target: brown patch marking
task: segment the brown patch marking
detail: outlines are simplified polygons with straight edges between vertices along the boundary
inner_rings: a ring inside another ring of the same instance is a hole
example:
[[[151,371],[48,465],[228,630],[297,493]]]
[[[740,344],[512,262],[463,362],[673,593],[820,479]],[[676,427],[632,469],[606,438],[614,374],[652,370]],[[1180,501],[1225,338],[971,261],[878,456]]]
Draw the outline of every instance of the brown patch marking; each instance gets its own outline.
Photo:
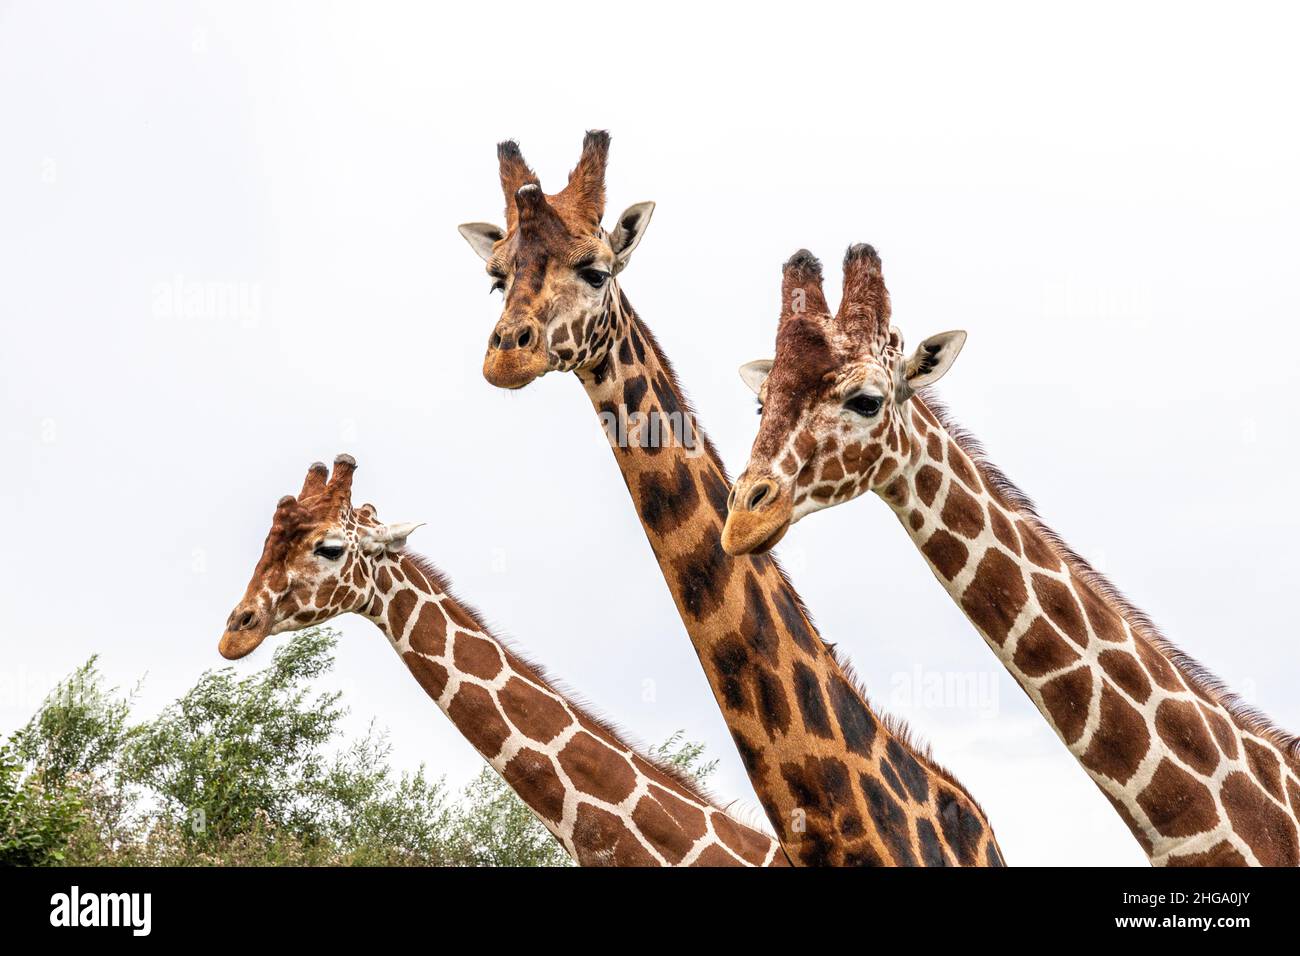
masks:
[[[942,574],[950,580],[964,567],[968,557],[968,549],[962,542],[943,529],[937,529],[921,548],[922,551]]]
[[[1033,588],[1040,604],[1046,614],[1062,633],[1081,647],[1086,647],[1088,640],[1087,630],[1081,611],[1069,588],[1061,582],[1036,572],[1032,577]]]
[[[446,620],[438,605],[433,602],[425,602],[420,609],[419,615],[411,633],[409,641],[412,649],[421,653],[433,656],[442,656],[446,649]]]
[[[1041,692],[1045,707],[1066,743],[1071,744],[1078,740],[1086,724],[1093,688],[1093,680],[1091,672],[1086,665],[1055,678],[1043,685]]]
[[[961,604],[970,619],[1000,646],[1004,642],[1011,627],[1018,617],[1028,597],[1021,569],[1013,560],[1000,551],[990,548],[986,552],[962,597]]]
[[[449,716],[469,741],[482,753],[490,758],[497,754],[511,732],[498,712],[489,692],[483,688],[472,684],[461,684],[458,689],[448,709]]]
[[[1098,660],[1106,674],[1122,689],[1140,703],[1145,703],[1151,693],[1151,686],[1149,680],[1136,659],[1129,653],[1108,648],[1098,656]]]
[[[587,782],[584,791],[608,803],[617,804],[631,794],[635,786],[636,776],[632,768],[624,757],[583,730],[576,734],[560,753],[558,758],[562,768],[571,779],[581,779]]]
[[[503,777],[512,789],[545,819],[557,824],[562,820],[565,789],[551,760],[541,752],[525,747],[519,750],[503,768]]]
[[[1037,677],[1062,668],[1080,659],[1076,650],[1058,636],[1054,628],[1041,617],[1037,617],[1017,642],[1013,660],[1017,667],[1028,676]]]
[[[1147,815],[1157,832],[1166,837],[1188,837],[1214,828],[1218,823],[1218,815],[1213,796],[1206,786],[1167,758],[1161,760],[1150,782],[1137,796],[1137,801]]]
[[[1155,728],[1158,735],[1179,758],[1199,772],[1206,775],[1211,774],[1218,765],[1220,757],[1219,751],[1202,721],[1197,705],[1189,701],[1166,699],[1160,703],[1155,716]]]
[[[942,522],[950,529],[965,538],[974,539],[982,532],[984,526],[983,511],[978,501],[957,484],[950,483],[941,515]]]
[[[1149,746],[1149,731],[1141,714],[1108,685],[1102,685],[1099,722],[1088,747],[1080,759],[1086,767],[1122,783],[1126,782],[1136,771]]]
[[[560,734],[572,722],[569,714],[561,703],[518,677],[513,677],[498,691],[498,699],[507,718],[525,735],[542,743],[547,743]]]
[[[454,639],[453,658],[457,668],[467,673],[485,680],[491,680],[499,674],[503,666],[499,648],[494,643],[466,633],[461,633]]]
[[[1248,845],[1261,865],[1294,867],[1300,864],[1300,852],[1295,825],[1292,819],[1266,796],[1265,792],[1244,773],[1239,771],[1227,775],[1220,789],[1220,798],[1234,830]]]

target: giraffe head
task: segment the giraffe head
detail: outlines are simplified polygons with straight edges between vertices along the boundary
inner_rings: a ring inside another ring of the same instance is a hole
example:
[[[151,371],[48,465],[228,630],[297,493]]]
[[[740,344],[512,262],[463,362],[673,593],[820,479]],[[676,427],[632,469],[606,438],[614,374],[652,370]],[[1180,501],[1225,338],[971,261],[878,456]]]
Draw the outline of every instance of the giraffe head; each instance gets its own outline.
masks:
[[[342,613],[363,609],[372,598],[375,565],[390,552],[402,548],[416,524],[383,524],[369,503],[356,510],[351,505],[351,485],[356,462],[349,454],[336,457],[332,475],[322,462],[311,465],[298,497],[284,496],[278,503],[264,548],[244,596],[229,617],[218,647],[224,657],[234,660],[253,652],[268,635],[322,623]]]
[[[458,229],[485,262],[493,290],[504,293],[504,310],[490,337],[483,369],[487,381],[499,387],[520,388],[549,371],[574,371],[599,364],[612,341],[611,297],[617,293],[613,277],[625,268],[652,215],[653,202],[634,204],[621,215],[612,233],[602,229],[609,134],[601,130],[586,133],[581,156],[562,191],[547,196],[513,140],[498,144],[500,177],[505,197],[505,229],[486,223],[463,224]]]
[[[951,365],[966,340],[964,331],[945,332],[925,339],[910,357],[904,355],[901,334],[890,323],[890,303],[877,253],[867,244],[850,246],[843,264],[843,295],[838,311],[832,315],[824,297],[820,262],[806,250],[798,251],[783,267],[782,304],[774,359],[750,362],[741,368],[741,376],[758,397],[761,422],[748,465],[733,486],[722,543],[731,555],[765,552],[779,541],[791,524],[810,512],[845,502],[871,489],[901,505],[909,493],[908,483],[898,478],[922,447],[909,408],[914,392],[937,381]]]

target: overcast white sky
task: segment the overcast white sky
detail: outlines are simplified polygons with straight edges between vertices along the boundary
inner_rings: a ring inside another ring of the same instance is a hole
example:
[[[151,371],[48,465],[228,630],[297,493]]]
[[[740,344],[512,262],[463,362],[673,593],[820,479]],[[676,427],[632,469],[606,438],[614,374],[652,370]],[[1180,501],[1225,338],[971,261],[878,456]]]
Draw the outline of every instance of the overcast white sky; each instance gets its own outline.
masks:
[[[735,367],[772,351],[782,260],[802,245],[820,254],[835,287],[844,246],[870,240],[882,253],[897,322],[910,342],[951,326],[969,329],[970,343],[939,391],[1070,543],[1103,568],[1185,648],[1284,725],[1300,729],[1294,592],[1300,230],[1297,25],[1281,8],[1088,5],[1071,14],[1024,6],[821,5],[581,4],[299,5],[0,3],[0,317],[3,321],[0,499],[10,528],[0,556],[0,732],[22,723],[51,684],[95,651],[112,681],[128,686],[147,672],[139,711],[153,712],[220,662],[215,642],[256,561],[277,497],[297,490],[307,464],[348,450],[360,460],[355,492],[388,519],[429,521],[412,540],[509,636],[642,741],[683,728],[722,761],[716,792],[754,801],[588,401],[576,380],[553,375],[516,395],[492,390],[478,370],[499,303],[456,224],[502,217],[493,144],[514,136],[551,190],[564,180],[587,127],[610,128],[609,212],[652,198],[658,210],[622,285],[666,348],[733,474],[744,464],[757,419]],[[1011,864],[1143,863],[1143,855],[1106,803],[946,596],[883,503],[866,499],[800,523],[778,549],[825,636],[854,661],[879,708],[903,714],[985,805]],[[399,765],[425,763],[460,784],[481,765],[367,622],[346,618],[336,667],[358,734],[372,717],[391,729]],[[194,287],[234,289],[242,306],[194,316],[168,306]],[[927,702],[917,688],[948,677],[981,690]],[[276,639],[236,669],[264,666]]]

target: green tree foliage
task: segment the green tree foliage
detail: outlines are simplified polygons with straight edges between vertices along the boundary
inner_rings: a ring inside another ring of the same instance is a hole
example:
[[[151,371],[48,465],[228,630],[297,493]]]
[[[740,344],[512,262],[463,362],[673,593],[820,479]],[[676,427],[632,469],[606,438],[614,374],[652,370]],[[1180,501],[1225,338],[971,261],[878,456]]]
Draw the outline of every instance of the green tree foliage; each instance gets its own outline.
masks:
[[[702,760],[706,745],[685,739],[685,730],[679,729],[662,743],[649,748],[649,755],[660,762],[676,769],[699,783],[705,783],[718,767],[718,759],[707,761]]]
[[[24,763],[10,745],[0,744],[0,866],[24,866],[57,865],[64,862],[69,839],[78,827],[82,810],[82,802],[75,791],[57,788],[47,789],[37,775],[24,773]]]
[[[442,779],[430,780],[423,769],[400,775],[391,768],[389,740],[373,724],[362,738],[345,743],[340,724],[346,713],[338,694],[313,691],[316,680],[331,669],[337,634],[327,629],[306,629],[280,645],[266,668],[240,679],[232,667],[204,673],[192,688],[150,721],[130,723],[132,696],[105,688],[94,657],[55,688],[30,722],[0,745],[0,865],[391,865],[566,866],[572,862],[562,847],[496,773],[486,766],[458,795],[449,793]],[[702,762],[703,746],[686,741],[681,731],[651,752],[699,780],[709,776],[717,762]]]
[[[454,811],[454,828],[462,843],[466,864],[477,866],[570,866],[573,861],[560,844],[494,770],[485,766],[463,791],[463,798]]]
[[[337,693],[310,694],[310,682],[330,669],[335,636],[328,631],[311,628],[276,649],[269,667],[239,680],[231,667],[205,673],[195,686],[153,720],[134,728],[121,755],[127,778],[159,795],[163,815],[201,845],[213,845],[248,830],[258,821],[290,831],[309,841],[318,836],[318,821],[333,810],[331,787],[348,794],[348,782],[331,780],[332,771],[346,775],[353,767],[330,767],[324,748],[338,735],[338,724],[345,714]],[[376,754],[363,745],[356,756],[363,763],[354,769],[362,775],[376,772]]]
[[[92,657],[56,686],[32,720],[14,735],[14,748],[21,758],[40,767],[47,785],[61,786],[72,778],[95,774],[110,764],[125,737],[130,700],[119,695],[115,689],[105,691],[97,666],[97,655]]]

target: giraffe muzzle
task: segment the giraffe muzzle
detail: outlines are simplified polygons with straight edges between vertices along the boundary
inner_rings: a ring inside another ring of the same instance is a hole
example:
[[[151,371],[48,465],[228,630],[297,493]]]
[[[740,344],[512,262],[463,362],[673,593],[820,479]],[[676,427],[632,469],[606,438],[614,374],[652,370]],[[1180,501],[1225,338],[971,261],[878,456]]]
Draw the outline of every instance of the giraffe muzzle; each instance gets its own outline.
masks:
[[[548,371],[548,360],[544,345],[544,333],[539,323],[531,319],[520,319],[507,318],[500,321],[492,333],[483,365],[483,373],[488,382],[497,387],[512,389],[522,388]]]
[[[766,553],[780,541],[790,526],[792,517],[792,498],[789,491],[770,478],[749,481],[743,477],[734,485],[728,500],[728,515],[722,532],[721,541],[724,551],[733,556]]]
[[[240,605],[229,617],[225,631],[220,639],[218,647],[219,653],[228,660],[236,660],[246,656],[257,648],[270,632],[270,618],[254,605]]]

